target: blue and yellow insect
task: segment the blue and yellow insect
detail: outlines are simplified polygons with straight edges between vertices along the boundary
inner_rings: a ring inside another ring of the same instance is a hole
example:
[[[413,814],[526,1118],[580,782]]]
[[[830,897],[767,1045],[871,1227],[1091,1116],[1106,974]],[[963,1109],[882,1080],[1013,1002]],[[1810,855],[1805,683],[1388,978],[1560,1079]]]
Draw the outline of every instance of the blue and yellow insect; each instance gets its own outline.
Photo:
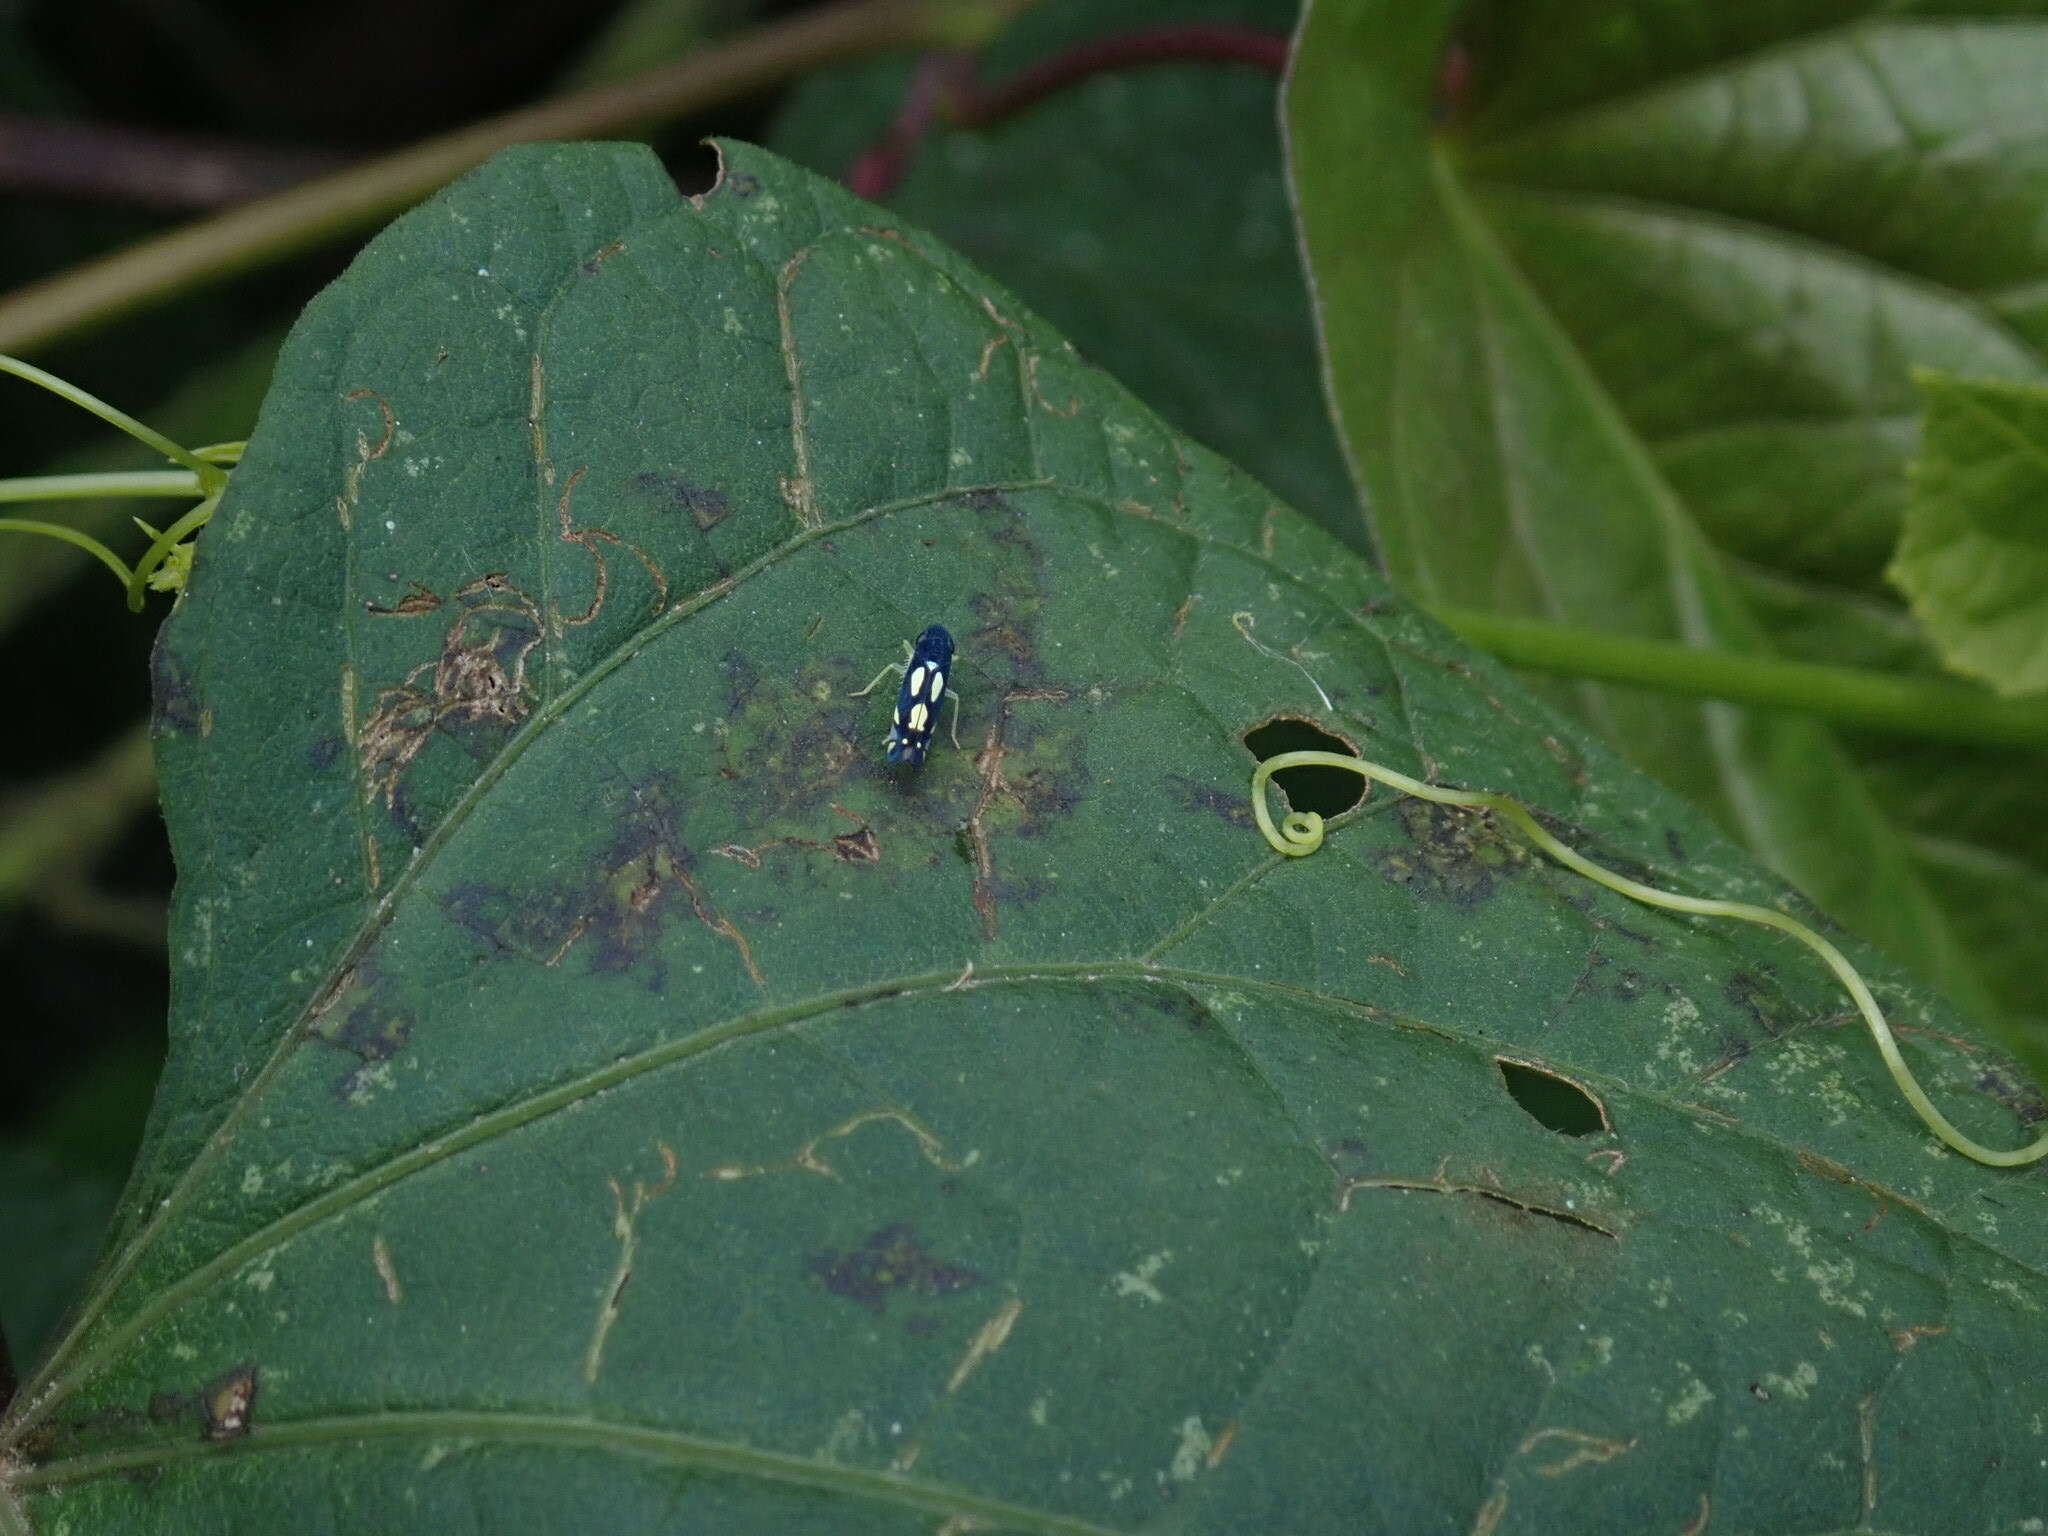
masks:
[[[960,745],[957,734],[959,703],[957,695],[949,694],[950,671],[955,649],[953,638],[942,625],[933,624],[912,643],[906,643],[907,662],[888,664],[863,688],[849,697],[863,697],[892,671],[903,676],[885,749],[885,762],[919,767],[925,759],[941,706],[950,698],[954,708],[951,737],[956,748]]]

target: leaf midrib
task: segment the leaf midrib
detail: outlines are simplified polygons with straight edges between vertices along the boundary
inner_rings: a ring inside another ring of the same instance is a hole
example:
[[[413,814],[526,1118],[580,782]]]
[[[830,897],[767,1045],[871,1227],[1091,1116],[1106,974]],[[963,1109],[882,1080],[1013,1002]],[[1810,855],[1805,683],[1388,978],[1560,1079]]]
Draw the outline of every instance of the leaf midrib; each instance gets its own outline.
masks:
[[[676,604],[635,633],[538,709],[479,773],[369,911],[337,961],[312,989],[273,1049],[118,1259],[97,1274],[98,1290],[83,1306],[34,1379],[23,1386],[14,1403],[35,1406],[1,1418],[7,1438],[16,1437],[64,1395],[51,1386],[104,1303],[134,1270],[160,1230],[181,1211],[195,1179],[232,1142],[232,1132],[293,1054],[314,1011],[348,976],[442,847],[457,833],[486,795],[540,736],[599,683],[670,628],[739,590],[750,580],[812,544],[884,516],[982,490],[1005,492],[1058,488],[1054,481],[1036,479],[986,486],[948,487],[861,510],[837,523],[800,532],[741,569]]]
[[[946,487],[866,508],[835,523],[803,530],[727,577],[676,604],[634,634],[538,709],[484,768],[370,910],[341,957],[313,989],[274,1049],[121,1255],[95,1276],[99,1286],[75,1314],[63,1338],[0,1420],[0,1448],[16,1440],[66,1398],[92,1368],[176,1305],[157,1305],[167,1297],[180,1298],[224,1267],[231,1268],[269,1244],[259,1240],[289,1220],[291,1213],[197,1267],[162,1290],[107,1339],[81,1355],[75,1351],[103,1307],[143,1259],[158,1232],[180,1212],[197,1175],[232,1142],[232,1133],[295,1050],[310,1015],[360,960],[424,870],[492,788],[540,735],[599,683],[671,627],[744,588],[752,579],[810,546],[882,517],[984,491],[1011,493],[1042,490],[1116,510],[1112,502],[1087,489],[1042,477],[1019,481]],[[1154,519],[1155,524],[1200,543],[1229,548],[1246,557],[1270,565],[1269,556],[1199,529]],[[1275,578],[1316,591],[1300,574],[1275,568]],[[1353,615],[1360,628],[1384,647],[1385,639]]]
[[[685,1038],[660,1044],[495,1111],[394,1158],[275,1219],[152,1295],[151,1302],[80,1358],[73,1373],[78,1379],[204,1290],[214,1279],[383,1193],[411,1175],[644,1074],[740,1040],[845,1008],[958,986],[959,976],[948,971],[897,977],[752,1014],[734,1016]],[[1489,1052],[1500,1044],[1486,1036],[1377,1008],[1303,986],[1257,978],[1150,964],[1139,958],[996,967],[975,972],[974,986],[1113,979],[1179,987],[1262,992],[1352,1013],[1373,1024],[1424,1033]],[[1612,1095],[1631,1096],[1676,1115],[1768,1147],[1779,1156],[1796,1159],[1805,1147],[1777,1133],[1703,1108],[1676,1095],[1561,1060],[1561,1065]],[[2048,1288],[2048,1269],[1963,1229],[1921,1202],[1859,1175],[1858,1183],[1903,1208],[1919,1212],[1952,1241],[1976,1248]],[[65,1394],[49,1390],[17,1428],[37,1422]],[[1277,859],[1267,870],[1288,866]]]
[[[601,1419],[505,1410],[390,1410],[261,1424],[249,1437],[228,1447],[189,1437],[54,1462],[25,1474],[16,1486],[29,1492],[182,1463],[213,1455],[245,1455],[392,1439],[450,1439],[631,1454],[682,1468],[708,1470],[789,1487],[807,1488],[953,1518],[1046,1536],[1120,1536],[1116,1529],[889,1472],[799,1456],[707,1437]]]

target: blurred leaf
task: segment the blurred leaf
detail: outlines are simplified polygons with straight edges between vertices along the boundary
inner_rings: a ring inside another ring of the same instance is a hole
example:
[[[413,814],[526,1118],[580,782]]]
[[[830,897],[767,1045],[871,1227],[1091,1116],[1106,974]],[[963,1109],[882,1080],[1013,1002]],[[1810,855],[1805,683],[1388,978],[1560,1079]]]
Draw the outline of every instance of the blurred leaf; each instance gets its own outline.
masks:
[[[1851,744],[1879,801],[1906,834],[1922,872],[1958,925],[1998,1002],[2014,1042],[2038,1074],[2048,1077],[2048,1009],[2041,986],[2044,923],[2048,923],[2048,817],[2043,817],[2039,789],[2048,768],[2041,754],[1986,747],[1971,749],[1931,742],[1857,737]]]
[[[1886,815],[1903,833],[1921,874],[1957,930],[1999,1008],[1999,1020],[2038,1076],[2048,1076],[2048,1016],[2040,983],[2044,929],[2048,929],[2048,821],[2037,789],[2048,767],[2039,753],[1846,731],[1843,742]],[[1893,603],[1804,578],[1785,577],[1751,567],[1738,571],[1746,595],[1782,653],[1798,659],[1936,677],[1948,676],[1922,628]]]
[[[1913,470],[1911,507],[1888,575],[1907,595],[1946,663],[1956,671],[1981,679],[2006,697],[2048,691],[2048,389],[1995,381],[1954,379],[1923,372],[1919,381],[1927,402],[1924,448]]]
[[[1767,7],[1544,0],[1544,4],[1483,6],[1472,34],[1480,103],[1450,150],[1486,221],[1686,508],[1721,548],[1782,568],[1876,588],[1896,534],[1920,403],[1909,374],[1915,364],[1986,377],[2048,381],[2048,227],[2038,215],[2048,196],[2048,6],[2037,0],[1792,0]]]
[[[1929,67],[1952,59],[1960,27],[1842,23],[1874,6],[1796,4],[1735,15],[1706,2],[1619,6],[1572,1],[1480,8],[1466,54],[1451,45],[1451,1],[1319,0],[1308,9],[1286,103],[1292,162],[1339,422],[1368,493],[1376,537],[1395,580],[1416,600],[1533,617],[1737,652],[1766,652],[1769,640],[1700,523],[1719,533],[1798,481],[1834,513],[1849,484],[1897,475],[1896,412],[1910,404],[1909,360],[1970,358],[1979,371],[2038,370],[2032,347],[1964,295],[1938,293],[1770,225],[1708,213],[1723,184],[1785,198],[1863,164],[1824,129],[1817,144],[1782,119],[1795,87],[1847,92],[1900,47]],[[1830,912],[1938,982],[1967,1009],[1990,1011],[1990,998],[1941,911],[1833,737],[1815,724],[1609,688],[1550,689],[1654,775],[1702,805]],[[1888,540],[1885,526],[1823,540],[1823,564],[1842,582]],[[1855,126],[1899,135],[1876,95]],[[2013,27],[2015,56],[2030,58],[2048,30]],[[1460,70],[1468,69],[1481,105],[1460,117]],[[1796,500],[1786,520],[1813,529],[1819,506]],[[1753,556],[1786,556],[1767,539],[1729,540]],[[1938,177],[1896,187],[1896,203]],[[2048,95],[2031,109],[2048,129]]]
[[[979,129],[934,127],[887,201],[1007,283],[1177,428],[1231,458],[1354,547],[1365,540],[1358,505],[1323,401],[1313,332],[1286,192],[1275,109],[1276,82],[1243,65],[1192,62],[1116,70],[1069,86],[1006,121]],[[1299,7],[1291,0],[1129,0],[1112,7],[1076,0],[1041,0],[1008,29],[981,64],[981,81],[993,83],[1077,45],[1162,24],[1230,23],[1285,36]],[[772,147],[823,173],[839,177],[884,136],[902,101],[910,70],[903,60],[887,60],[818,75],[799,91],[777,125]]]
[[[1929,836],[1915,839],[1913,846],[1925,873],[1950,910],[1957,913],[1967,942],[1987,973],[1987,980],[2004,1004],[2016,1046],[2038,1078],[2048,1075],[2048,1000],[2042,992],[2042,916],[2048,912],[2048,878],[2043,865],[2015,855],[1994,841],[1976,843]]]
[[[90,1065],[61,1087],[29,1125],[26,1138],[60,1161],[83,1172],[120,1180],[129,1170],[162,1065],[161,1044],[122,1039],[101,1048]]]
[[[1734,571],[1744,598],[1769,635],[1773,648],[1790,659],[1934,677],[1947,676],[1922,629],[1899,603],[1825,582],[1737,564]]]
[[[19,1370],[35,1360],[52,1340],[66,1308],[78,1297],[121,1188],[120,1173],[81,1168],[34,1144],[10,1139],[0,1142],[0,1230],[7,1238],[0,1246],[0,1327]]]
[[[1399,764],[1521,795],[1601,859],[1694,891],[1797,904],[1707,824],[1397,601],[1363,565],[1073,357],[1052,331],[935,242],[762,152],[731,146],[718,188],[683,202],[643,152],[591,146],[511,152],[393,226],[305,315],[163,646],[158,715],[166,811],[180,858],[173,1053],[109,1266],[0,1434],[0,1462],[38,1530],[257,1533],[302,1529],[312,1508],[358,1529],[767,1534],[1490,1531],[1756,1530],[2010,1528],[2048,1500],[2040,1458],[1985,1455],[2048,1360],[2031,1287],[2048,1257],[2048,1187],[1936,1154],[1825,974],[1782,936],[1646,910],[1532,855],[1494,824],[1379,793],[1310,859],[1276,857],[1248,824],[1246,731],[1311,717]],[[1873,977],[1934,1093],[1972,1132],[2010,1143],[2045,1106],[1943,1006],[1881,968]],[[878,764],[887,698],[849,696],[908,631],[953,623],[965,740],[906,776]]]
[[[556,84],[558,90],[578,89],[620,79],[681,57],[732,26],[748,7],[748,0],[627,0]]]
[[[89,1069],[62,1087],[24,1132],[0,1143],[0,1284],[0,1328],[19,1368],[35,1361],[51,1339],[63,1313],[80,1293],[130,1164],[159,1067],[158,1053],[128,1042],[100,1054]]]

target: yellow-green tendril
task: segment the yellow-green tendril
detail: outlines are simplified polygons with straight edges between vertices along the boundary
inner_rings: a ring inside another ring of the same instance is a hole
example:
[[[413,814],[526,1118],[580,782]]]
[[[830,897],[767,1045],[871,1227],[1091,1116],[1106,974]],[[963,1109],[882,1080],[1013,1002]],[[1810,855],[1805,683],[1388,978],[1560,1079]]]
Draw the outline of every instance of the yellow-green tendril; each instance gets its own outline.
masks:
[[[127,580],[128,606],[134,612],[144,607],[146,586],[159,590],[182,591],[185,577],[190,568],[191,546],[180,542],[195,532],[211,518],[220,500],[220,492],[214,492],[161,533],[139,519],[134,520],[155,539],[150,548],[136,565]]]
[[[181,470],[90,473],[0,479],[0,502],[113,497],[199,496],[201,501],[161,534],[149,524],[135,520],[154,543],[133,568],[93,536],[67,526],[34,520],[0,518],[0,532],[32,533],[55,538],[87,551],[113,572],[126,591],[129,609],[140,612],[148,589],[183,593],[194,550],[190,538],[210,519],[245,448],[245,441],[222,442],[189,450],[71,383],[12,356],[0,354],[0,375],[13,375],[35,384],[84,409],[185,467]]]
[[[84,409],[195,474],[202,494],[216,493],[225,487],[227,477],[220,466],[198,455],[81,388],[23,360],[0,353],[0,374],[10,374],[39,386]]]
[[[109,569],[126,589],[132,577],[131,568],[104,544],[91,536],[68,526],[27,519],[0,518],[0,532],[17,532],[42,535],[69,543],[91,554]]]
[[[1278,852],[1297,857],[1313,853],[1324,843],[1324,819],[1316,812],[1290,812],[1276,827],[1268,806],[1268,782],[1277,771],[1309,766],[1345,769],[1415,797],[1450,806],[1494,811],[1555,861],[1593,881],[1643,904],[1690,915],[1728,917],[1772,928],[1798,940],[1820,957],[1849,993],[1896,1085],[1923,1122],[1950,1148],[1983,1164],[2002,1167],[2022,1166],[2048,1155],[2048,1133],[2021,1149],[2001,1150],[1987,1147],[1964,1134],[1934,1106],[1900,1053],[1892,1030],[1861,974],[1832,943],[1799,921],[1778,911],[1749,903],[1692,897],[1660,890],[1601,867],[1559,841],[1519,802],[1501,793],[1446,788],[1428,784],[1362,758],[1323,751],[1295,751],[1275,755],[1259,764],[1252,781],[1252,806],[1261,832]]]

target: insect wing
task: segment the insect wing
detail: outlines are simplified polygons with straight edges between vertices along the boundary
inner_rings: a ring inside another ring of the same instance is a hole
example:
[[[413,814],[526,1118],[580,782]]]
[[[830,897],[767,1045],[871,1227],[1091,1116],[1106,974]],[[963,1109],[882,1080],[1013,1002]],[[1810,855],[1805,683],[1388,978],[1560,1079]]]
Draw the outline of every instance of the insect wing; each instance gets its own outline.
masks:
[[[928,750],[947,682],[952,649],[951,639],[942,628],[935,626],[919,637],[900,688],[892,728],[885,756],[888,763],[921,766]]]

